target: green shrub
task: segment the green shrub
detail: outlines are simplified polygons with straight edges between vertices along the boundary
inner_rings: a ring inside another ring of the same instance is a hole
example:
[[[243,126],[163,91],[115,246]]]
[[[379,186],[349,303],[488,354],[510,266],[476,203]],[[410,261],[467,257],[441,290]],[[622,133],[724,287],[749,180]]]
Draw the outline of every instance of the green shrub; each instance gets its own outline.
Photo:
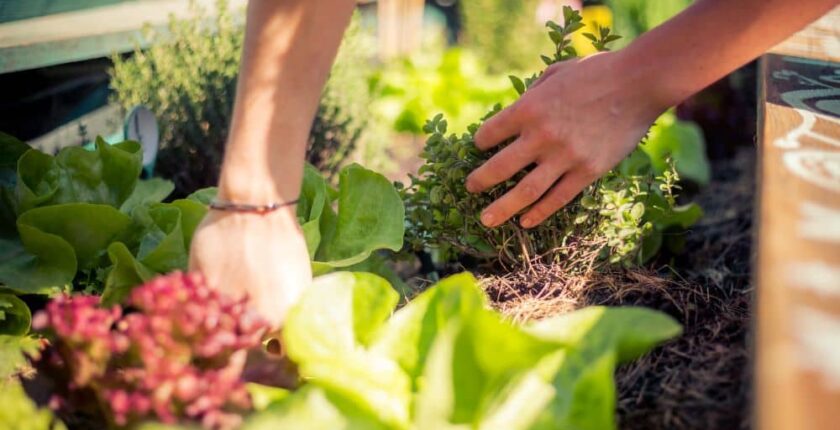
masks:
[[[171,19],[167,31],[159,34],[147,29],[145,37],[154,43],[146,50],[137,49],[129,58],[115,57],[111,84],[116,102],[126,108],[139,104],[145,105],[158,117],[161,127],[161,148],[157,164],[158,173],[175,181],[177,195],[185,195],[199,188],[215,185],[231,118],[244,34],[241,14],[230,11],[226,1],[219,1],[213,16],[193,4],[194,16],[187,19]],[[344,52],[338,56],[354,63],[349,67],[337,66],[314,120],[308,151],[309,161],[328,174],[334,174],[359,140],[363,123],[350,116],[358,110],[357,105],[349,105],[348,98],[335,95],[350,88],[365,88],[364,65],[367,58],[359,52]],[[348,51],[357,45],[354,40],[359,31],[355,22],[341,51]],[[347,109],[338,102],[348,102]]]
[[[672,163],[665,163],[658,176],[650,159],[642,149],[637,149],[617,167],[588,187],[572,202],[536,228],[524,229],[512,221],[492,229],[485,228],[479,221],[481,210],[510,190],[528,172],[523,172],[483,193],[475,194],[467,192],[464,185],[465,177],[502,148],[481,152],[474,145],[474,135],[480,124],[471,124],[465,134],[447,134],[448,122],[440,114],[426,124],[425,131],[430,135],[421,156],[425,162],[404,192],[408,223],[407,242],[417,250],[431,247],[440,251],[444,259],[466,254],[484,260],[497,260],[506,265],[513,265],[536,258],[552,261],[562,259],[573,269],[587,270],[604,262],[629,265],[641,263],[655,254],[663,243],[663,232],[672,228],[687,228],[702,214],[696,204],[677,208],[675,194],[679,177]],[[570,46],[570,35],[583,27],[580,15],[570,8],[565,8],[566,26],[548,23],[555,50],[553,57],[542,56],[546,65],[576,57],[576,53]],[[602,29],[589,37],[599,50],[607,49],[605,45],[617,38],[606,29]],[[521,95],[539,74],[523,80],[512,76],[514,86]],[[501,109],[499,105],[489,116]]]

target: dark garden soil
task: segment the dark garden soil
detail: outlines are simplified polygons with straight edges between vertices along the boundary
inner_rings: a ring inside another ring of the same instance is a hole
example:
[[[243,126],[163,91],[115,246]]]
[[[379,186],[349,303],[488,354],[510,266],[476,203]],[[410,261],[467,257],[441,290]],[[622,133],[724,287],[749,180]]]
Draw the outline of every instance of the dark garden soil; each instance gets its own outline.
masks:
[[[619,270],[582,277],[565,275],[562,265],[535,265],[527,269],[502,275],[483,277],[484,284],[496,307],[514,320],[523,321],[562,313],[590,305],[638,305],[665,311],[682,323],[685,329],[683,336],[619,370],[617,374],[619,427],[624,430],[683,429],[749,429],[750,409],[750,336],[752,289],[750,282],[755,151],[751,148],[741,148],[735,157],[713,161],[713,182],[692,198],[705,209],[705,215],[686,236],[686,252],[679,256],[668,256],[646,269]]]

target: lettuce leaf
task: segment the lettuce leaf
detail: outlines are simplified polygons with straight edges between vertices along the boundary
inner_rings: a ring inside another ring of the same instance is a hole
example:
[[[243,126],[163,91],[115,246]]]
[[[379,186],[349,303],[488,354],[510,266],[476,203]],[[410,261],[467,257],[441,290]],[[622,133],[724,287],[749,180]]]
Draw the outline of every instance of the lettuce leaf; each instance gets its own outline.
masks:
[[[397,297],[384,279],[370,274],[339,272],[317,278],[288,317],[283,335],[289,357],[298,364],[305,386],[252,417],[247,428],[267,428],[271,424],[303,425],[316,417],[329,417],[323,428],[353,428],[528,429],[554,428],[615,429],[615,366],[641,356],[657,344],[680,334],[680,327],[671,317],[649,309],[592,307],[528,325],[513,325],[487,306],[487,299],[471,274],[456,275],[439,282],[394,313]]]
[[[0,380],[0,402],[3,406],[0,410],[0,430],[10,430],[24,428],[31,430],[66,430],[65,425],[54,417],[50,410],[46,408],[39,408],[37,404],[27,396],[20,382],[16,380],[10,380],[6,381]]]
[[[19,214],[35,207],[67,203],[90,203],[107,205],[118,208],[127,200],[134,190],[142,167],[142,151],[139,143],[131,141],[110,145],[99,137],[96,142],[96,149],[92,152],[80,147],[69,147],[62,149],[55,158],[36,150],[27,151],[18,161],[18,174],[16,186]]]
[[[14,295],[4,293],[0,293],[0,334],[5,335],[25,335],[29,330],[31,323],[31,313],[28,307],[24,302]]]

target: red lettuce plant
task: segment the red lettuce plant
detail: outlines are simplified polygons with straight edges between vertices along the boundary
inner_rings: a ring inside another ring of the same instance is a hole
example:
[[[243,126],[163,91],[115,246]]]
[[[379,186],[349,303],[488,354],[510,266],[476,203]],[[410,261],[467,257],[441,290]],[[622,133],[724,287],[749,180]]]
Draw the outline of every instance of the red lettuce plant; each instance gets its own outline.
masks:
[[[241,376],[245,350],[259,345],[268,325],[247,307],[245,299],[235,300],[209,289],[200,275],[178,273],[157,278],[133,290],[125,307],[100,308],[97,296],[60,296],[35,316],[34,328],[46,331],[54,340],[53,345],[41,359],[40,366],[69,376],[68,392],[54,396],[52,407],[72,409],[73,399],[83,398],[78,393],[84,391],[94,393],[100,408],[111,424],[122,427],[152,419],[166,423],[197,422],[206,428],[221,429],[236,427],[241,421],[241,413],[251,408],[251,402]]]

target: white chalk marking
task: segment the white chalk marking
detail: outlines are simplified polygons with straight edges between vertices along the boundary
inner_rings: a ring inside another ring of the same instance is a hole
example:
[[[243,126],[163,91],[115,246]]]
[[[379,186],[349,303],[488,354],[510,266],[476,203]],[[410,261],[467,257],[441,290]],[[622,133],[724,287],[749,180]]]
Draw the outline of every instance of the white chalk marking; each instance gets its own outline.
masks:
[[[816,241],[827,242],[840,243],[840,210],[828,207],[812,202],[805,201],[801,204],[800,209],[801,218],[798,225],[798,234],[803,238]]]
[[[816,372],[821,376],[823,384],[830,390],[840,390],[840,318],[812,308],[800,307],[794,310],[793,328],[796,341],[796,356],[799,366],[804,369]]]
[[[813,261],[811,262],[804,262],[790,263],[786,271],[786,276],[789,284],[797,288],[812,292],[824,298],[840,298],[840,266],[835,266],[822,262]]]

